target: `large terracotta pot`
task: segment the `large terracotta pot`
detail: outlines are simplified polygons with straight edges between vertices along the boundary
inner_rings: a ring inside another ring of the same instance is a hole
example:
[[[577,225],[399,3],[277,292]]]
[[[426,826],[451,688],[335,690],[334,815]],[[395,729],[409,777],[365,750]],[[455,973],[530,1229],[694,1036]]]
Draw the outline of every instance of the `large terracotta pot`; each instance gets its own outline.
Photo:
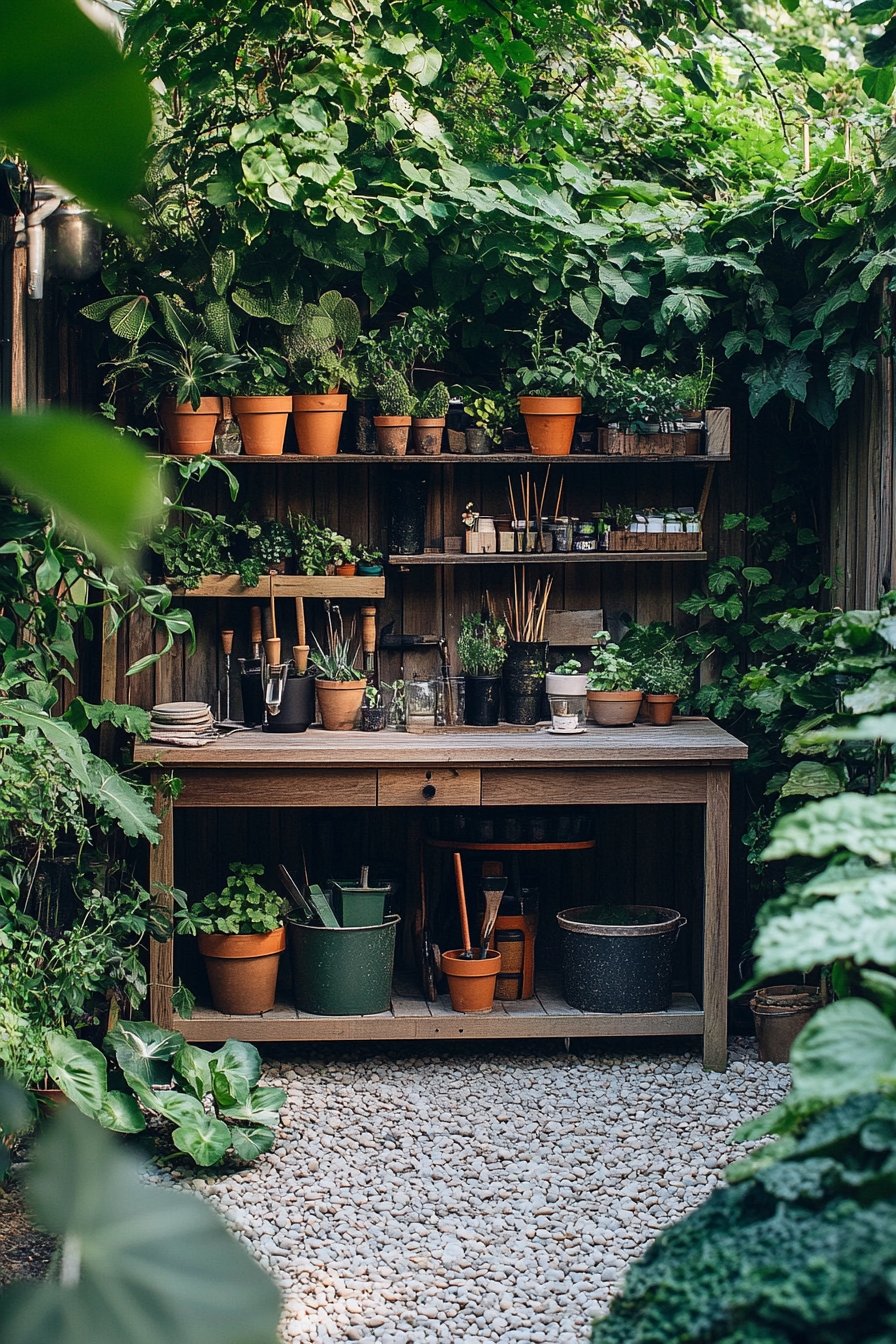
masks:
[[[213,1005],[220,1012],[238,1015],[258,1014],[268,1011],[274,1006],[279,959],[286,945],[285,928],[281,927],[271,932],[258,934],[197,934],[197,946],[204,959],[209,980]]]
[[[650,723],[655,726],[669,726],[679,697],[671,694],[647,694],[645,698],[647,709],[647,716]]]
[[[233,412],[238,422],[245,454],[249,456],[272,456],[282,454],[287,423],[293,400],[288,396],[233,396],[231,400]]]
[[[160,409],[160,418],[168,443],[168,450],[172,455],[193,456],[209,453],[212,449],[215,431],[222,411],[221,397],[203,397],[195,411],[190,403],[176,403],[173,397],[163,398]]]
[[[519,407],[524,419],[531,449],[534,455],[551,456],[564,456],[570,453],[578,415],[582,409],[582,397],[562,397],[519,396]]]
[[[316,682],[318,703],[323,728],[332,731],[350,731],[356,727],[359,719],[360,710],[367,684],[366,680],[340,682],[317,677]]]
[[[413,450],[414,454],[424,456],[435,456],[441,453],[442,442],[445,425],[445,418],[424,419],[415,417],[412,422],[412,430]]]
[[[402,457],[406,455],[409,430],[411,425],[411,416],[384,416],[374,416],[374,425],[378,452],[382,455],[392,457]]]
[[[588,710],[594,722],[602,726],[629,726],[634,723],[642,702],[642,691],[600,692],[589,689],[587,693]]]
[[[342,423],[348,400],[347,394],[331,392],[324,394],[308,394],[294,395],[292,399],[293,422],[300,455],[322,457],[337,455]]]

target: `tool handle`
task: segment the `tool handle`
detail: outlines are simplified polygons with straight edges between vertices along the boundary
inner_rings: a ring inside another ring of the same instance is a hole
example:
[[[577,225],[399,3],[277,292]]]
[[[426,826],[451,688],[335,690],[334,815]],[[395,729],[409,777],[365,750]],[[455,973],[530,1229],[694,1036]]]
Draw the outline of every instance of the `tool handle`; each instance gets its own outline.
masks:
[[[376,649],[376,607],[372,606],[361,607],[361,619],[362,625],[361,629],[362,651],[365,655],[374,653]]]
[[[461,931],[464,952],[471,952],[471,944],[464,881],[461,854],[455,851],[453,858]]]
[[[300,647],[307,645],[306,626],[305,619],[304,598],[298,595],[295,599],[295,607],[297,631],[297,645]]]
[[[293,646],[293,659],[296,670],[299,674],[303,674],[307,671],[310,648],[307,644]]]
[[[224,654],[228,656],[232,653],[234,637],[234,631],[230,629],[220,631],[221,646]]]
[[[264,641],[265,656],[269,666],[281,664],[281,640],[278,638],[269,638]]]
[[[261,607],[257,605],[253,605],[250,610],[250,638],[253,645],[261,645],[262,639],[262,624]]]

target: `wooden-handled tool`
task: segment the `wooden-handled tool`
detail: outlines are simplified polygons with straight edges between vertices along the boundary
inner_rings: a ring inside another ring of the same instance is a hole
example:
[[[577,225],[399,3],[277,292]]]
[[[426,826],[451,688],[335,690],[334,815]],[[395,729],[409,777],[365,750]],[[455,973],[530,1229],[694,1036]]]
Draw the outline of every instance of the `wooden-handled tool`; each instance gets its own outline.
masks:
[[[376,608],[372,606],[361,607],[361,641],[364,658],[364,668],[368,681],[374,684],[377,680],[375,658],[377,640],[376,625]]]
[[[485,876],[482,879],[482,891],[485,907],[480,937],[480,948],[479,955],[482,960],[486,958],[498,915],[501,901],[507,886],[507,877]]]
[[[309,653],[310,649],[307,640],[304,604],[304,598],[298,595],[295,599],[295,606],[297,633],[297,643],[293,647],[293,658],[297,672],[303,674],[307,671]]]
[[[453,858],[463,950],[461,954],[462,958],[468,960],[473,959],[467,910],[461,854],[458,852],[454,852]]]
[[[271,637],[264,641],[265,655],[269,666],[280,664],[281,660],[281,642],[277,634],[276,609],[274,590],[273,573],[269,577],[269,595],[271,626]]]
[[[233,647],[234,633],[232,629],[220,630],[220,639],[225,662],[225,708],[224,723],[231,724],[231,658]],[[220,701],[219,703],[219,720],[220,718]]]
[[[250,610],[250,637],[252,648],[254,658],[260,659],[262,651],[262,622],[261,607],[257,605],[253,605]]]

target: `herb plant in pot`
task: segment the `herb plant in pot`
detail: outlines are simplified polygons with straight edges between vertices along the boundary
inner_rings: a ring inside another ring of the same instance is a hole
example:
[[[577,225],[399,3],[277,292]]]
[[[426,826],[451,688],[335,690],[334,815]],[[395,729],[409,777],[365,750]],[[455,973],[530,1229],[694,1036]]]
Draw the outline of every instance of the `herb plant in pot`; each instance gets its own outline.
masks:
[[[471,455],[484,455],[496,451],[501,442],[504,428],[508,418],[505,394],[490,395],[477,395],[463,408],[474,424],[465,430],[466,448]]]
[[[377,576],[383,574],[383,555],[380,550],[373,548],[360,546],[357,550],[357,574],[363,576]]]
[[[351,637],[345,638],[341,615],[334,621],[332,613],[328,611],[327,647],[326,652],[315,638],[316,651],[312,660],[316,673],[316,684],[319,709],[323,728],[332,731],[350,731],[356,727],[367,684],[364,674],[354,666],[358,649],[352,647]]]
[[[462,619],[457,645],[458,658],[465,675],[464,723],[469,726],[495,727],[499,722],[500,676],[506,656],[507,628],[503,621],[494,619],[488,610],[475,614],[465,615]]]
[[[414,454],[422,456],[435,456],[441,453],[443,435],[450,398],[449,391],[445,383],[440,381],[435,383],[429,390],[418,398],[412,421],[412,437]]]
[[[381,455],[393,457],[404,457],[407,451],[408,435],[412,420],[413,398],[410,387],[402,373],[393,368],[388,368],[375,386],[381,414],[373,416],[378,450]]]
[[[581,727],[585,716],[587,685],[587,674],[581,672],[581,664],[578,659],[572,657],[557,666],[553,672],[548,672],[545,679],[545,687],[551,709],[552,725],[555,731],[575,731]]]
[[[179,909],[175,927],[179,934],[196,935],[198,948],[205,961],[214,1008],[224,1013],[244,1015],[268,1012],[274,1005],[279,958],[286,945],[283,898],[262,886],[257,879],[263,875],[263,866],[235,862],[230,864],[230,875],[220,893],[211,893],[195,904],[189,905],[182,893],[175,893]]]
[[[587,675],[587,697],[589,710],[594,721],[601,726],[629,726],[633,724],[639,711],[643,698],[634,664],[622,655],[618,645],[611,641],[609,631],[599,631],[594,634],[595,643],[591,650],[594,661],[592,668]]]
[[[285,360],[275,351],[268,348],[259,351],[249,348],[244,353],[245,370],[239,378],[240,393],[232,395],[231,402],[234,415],[238,422],[246,456],[273,456],[282,454],[287,424],[293,401],[287,390],[287,366]]]
[[[361,320],[357,304],[337,291],[327,291],[318,302],[303,305],[286,341],[289,361],[303,391],[292,397],[293,419],[299,454],[311,456],[333,456],[337,454],[339,438],[348,398],[342,387],[356,391],[357,375],[355,359],[352,353],[360,338]]]
[[[371,732],[383,730],[386,726],[387,713],[380,690],[375,686],[368,685],[365,690],[360,715],[360,727],[362,731]]]
[[[640,666],[638,679],[645,694],[649,721],[655,726],[669,726],[677,701],[688,694],[692,687],[693,671],[673,641],[669,644]]]

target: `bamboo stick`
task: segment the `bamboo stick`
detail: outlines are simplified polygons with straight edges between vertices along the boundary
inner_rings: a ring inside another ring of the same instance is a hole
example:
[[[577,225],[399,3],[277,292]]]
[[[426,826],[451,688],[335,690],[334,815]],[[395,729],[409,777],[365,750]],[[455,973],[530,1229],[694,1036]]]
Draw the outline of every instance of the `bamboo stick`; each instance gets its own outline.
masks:
[[[273,574],[269,574],[269,593],[271,624],[271,635],[274,640],[278,637],[275,600],[274,593]]]
[[[554,516],[556,520],[560,515],[561,503],[564,485],[564,478],[561,478],[558,492],[557,503]]]

